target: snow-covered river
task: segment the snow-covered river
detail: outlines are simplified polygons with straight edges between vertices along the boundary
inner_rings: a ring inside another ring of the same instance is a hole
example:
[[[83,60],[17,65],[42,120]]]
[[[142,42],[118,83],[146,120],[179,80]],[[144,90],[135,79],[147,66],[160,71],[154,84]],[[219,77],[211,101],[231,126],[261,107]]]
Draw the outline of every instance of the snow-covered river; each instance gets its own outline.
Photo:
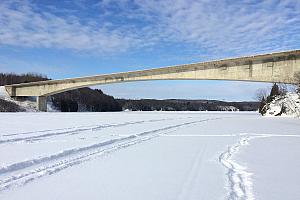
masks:
[[[300,198],[300,119],[273,117],[262,117],[256,113],[204,112],[123,112],[119,113],[0,113],[0,200],[16,200],[55,200],[59,199],[70,200],[84,199],[127,200],[171,200],[180,199],[184,200],[195,199],[291,199],[295,200]]]

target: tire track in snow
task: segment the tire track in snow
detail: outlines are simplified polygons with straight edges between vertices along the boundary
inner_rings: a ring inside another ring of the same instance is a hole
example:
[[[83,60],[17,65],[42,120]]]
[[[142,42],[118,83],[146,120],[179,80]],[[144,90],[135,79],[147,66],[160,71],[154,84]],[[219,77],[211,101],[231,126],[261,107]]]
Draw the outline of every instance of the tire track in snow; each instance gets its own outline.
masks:
[[[170,120],[184,119],[188,119],[193,118],[195,117],[178,117],[176,118],[168,118],[156,119],[144,120],[136,121],[132,121],[116,124],[110,124],[98,125],[80,126],[63,128],[55,129],[51,129],[32,131],[26,132],[12,133],[10,134],[8,133],[1,135],[0,136],[7,137],[22,135],[26,135],[38,133],[52,132],[57,131],[61,131],[77,129],[87,129],[89,130],[93,128],[97,129],[98,128],[100,129],[104,127],[111,127],[117,126],[115,127],[127,125],[136,124],[147,122],[154,122]]]
[[[0,180],[0,191],[6,190],[13,187],[17,186],[21,186],[46,175],[51,175],[62,170],[70,167],[84,162],[94,158],[98,156],[118,150],[159,136],[163,133],[166,134],[169,132],[177,130],[178,128],[199,123],[208,121],[213,120],[222,119],[220,118],[214,118],[210,119],[206,119],[183,123],[165,127],[163,128],[147,131],[129,136],[124,137],[110,140],[94,144],[89,146],[71,149],[55,154],[40,158],[24,161],[0,168],[0,176],[10,175],[5,177]],[[20,174],[16,172],[21,171]]]
[[[190,197],[195,188],[195,182],[199,180],[200,172],[199,168],[201,167],[203,155],[206,149],[206,145],[205,148],[199,149],[202,151],[198,151],[195,156],[193,160],[192,164],[189,170],[186,178],[184,181],[179,194],[176,199],[179,200],[186,200],[191,199]]]
[[[0,144],[7,143],[12,143],[26,141],[30,141],[47,139],[52,136],[71,135],[79,134],[86,131],[97,131],[103,129],[109,128],[113,128],[131,125],[147,123],[148,122],[157,122],[171,120],[175,120],[179,118],[165,118],[167,119],[151,120],[145,120],[132,122],[128,122],[117,124],[99,125],[80,127],[75,127],[60,129],[51,130],[47,130],[32,132],[9,134],[4,135],[2,136],[9,137],[19,135],[26,135],[38,133],[43,133],[43,134],[24,137],[20,137],[2,140],[0,140]]]
[[[41,166],[19,174],[13,175],[2,180],[0,180],[0,191],[4,190],[9,189],[16,186],[21,186],[42,177],[46,175],[51,175],[58,172],[62,170],[84,162],[101,155],[112,152],[116,150],[130,146],[152,138],[145,138],[138,140],[138,139],[127,142],[119,143],[115,146],[107,144],[105,144],[109,146],[108,147],[101,149],[100,146],[98,150],[88,152],[88,153],[84,154],[76,153],[80,155],[78,155],[68,158],[58,160],[50,160],[53,158],[49,158],[47,163],[51,163],[45,166]],[[38,162],[32,164],[36,165],[39,164]],[[129,139],[128,137],[123,139]],[[136,138],[135,136],[131,138]]]

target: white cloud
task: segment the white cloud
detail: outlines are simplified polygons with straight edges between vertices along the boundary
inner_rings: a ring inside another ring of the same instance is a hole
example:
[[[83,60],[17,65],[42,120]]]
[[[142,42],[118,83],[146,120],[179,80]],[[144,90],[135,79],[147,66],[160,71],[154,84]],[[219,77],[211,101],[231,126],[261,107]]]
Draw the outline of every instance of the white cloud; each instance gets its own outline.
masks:
[[[195,50],[204,49],[212,53],[222,54],[235,55],[299,48],[300,32],[300,0],[273,0],[259,1],[243,0],[239,1],[209,0],[165,0],[161,1],[155,0],[124,0],[120,1],[116,0],[107,0],[101,6],[106,6],[118,4],[124,11],[124,17],[135,18],[139,18],[143,17],[148,24],[145,28],[151,27],[145,38],[146,40],[174,42],[182,42],[186,44],[192,45]],[[128,12],[128,4],[133,2],[136,5],[135,12]]]
[[[27,1],[3,1],[0,5],[0,44],[30,47],[63,48],[72,49],[78,51],[87,51],[100,53],[125,51],[131,45],[135,43],[135,39],[123,30],[111,30],[104,25],[96,24],[96,25],[92,22],[83,24],[78,17],[73,15],[65,16],[59,16],[49,12],[39,10],[32,5]]]
[[[288,49],[299,48],[300,32],[300,0],[272,0],[258,1],[244,0],[238,1],[208,0],[101,0],[95,5],[89,5],[90,1],[80,0],[80,7],[84,8],[84,12],[89,12],[89,8],[98,8],[98,15],[87,19],[82,19],[73,12],[61,12],[64,8],[53,7],[47,10],[43,9],[29,1],[13,1],[3,0],[0,4],[0,44],[19,46],[57,48],[71,49],[77,51],[95,52],[100,53],[129,51],[133,49],[154,48],[165,43],[180,44],[191,50],[191,54],[199,54],[199,52],[208,52],[214,57],[219,56],[248,54]]]

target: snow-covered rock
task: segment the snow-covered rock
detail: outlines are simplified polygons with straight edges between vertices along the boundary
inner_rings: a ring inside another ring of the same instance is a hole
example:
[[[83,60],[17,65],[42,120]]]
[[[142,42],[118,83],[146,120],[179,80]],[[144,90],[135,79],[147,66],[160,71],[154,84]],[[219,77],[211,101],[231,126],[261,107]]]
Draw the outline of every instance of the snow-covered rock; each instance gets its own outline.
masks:
[[[269,103],[265,105],[266,109],[265,107],[266,111],[265,116],[283,116],[300,117],[300,96],[296,93],[288,92],[290,93],[288,93],[284,95],[275,97],[275,99]]]

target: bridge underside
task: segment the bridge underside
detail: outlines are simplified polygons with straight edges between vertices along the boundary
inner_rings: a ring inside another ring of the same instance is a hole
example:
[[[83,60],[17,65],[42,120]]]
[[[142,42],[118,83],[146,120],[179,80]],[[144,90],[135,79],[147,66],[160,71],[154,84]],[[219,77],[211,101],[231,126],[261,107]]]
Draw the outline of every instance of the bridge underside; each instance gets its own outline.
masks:
[[[43,81],[39,82],[9,85],[5,86],[10,96],[37,96],[38,109],[42,111],[46,111],[46,97],[57,93],[89,86],[122,82],[154,80],[226,80],[245,81],[266,82],[289,83],[295,83],[295,74],[300,72],[300,50],[296,50],[292,51],[268,54],[245,57],[198,63],[189,64],[153,69],[118,73],[88,77],[59,80]]]

